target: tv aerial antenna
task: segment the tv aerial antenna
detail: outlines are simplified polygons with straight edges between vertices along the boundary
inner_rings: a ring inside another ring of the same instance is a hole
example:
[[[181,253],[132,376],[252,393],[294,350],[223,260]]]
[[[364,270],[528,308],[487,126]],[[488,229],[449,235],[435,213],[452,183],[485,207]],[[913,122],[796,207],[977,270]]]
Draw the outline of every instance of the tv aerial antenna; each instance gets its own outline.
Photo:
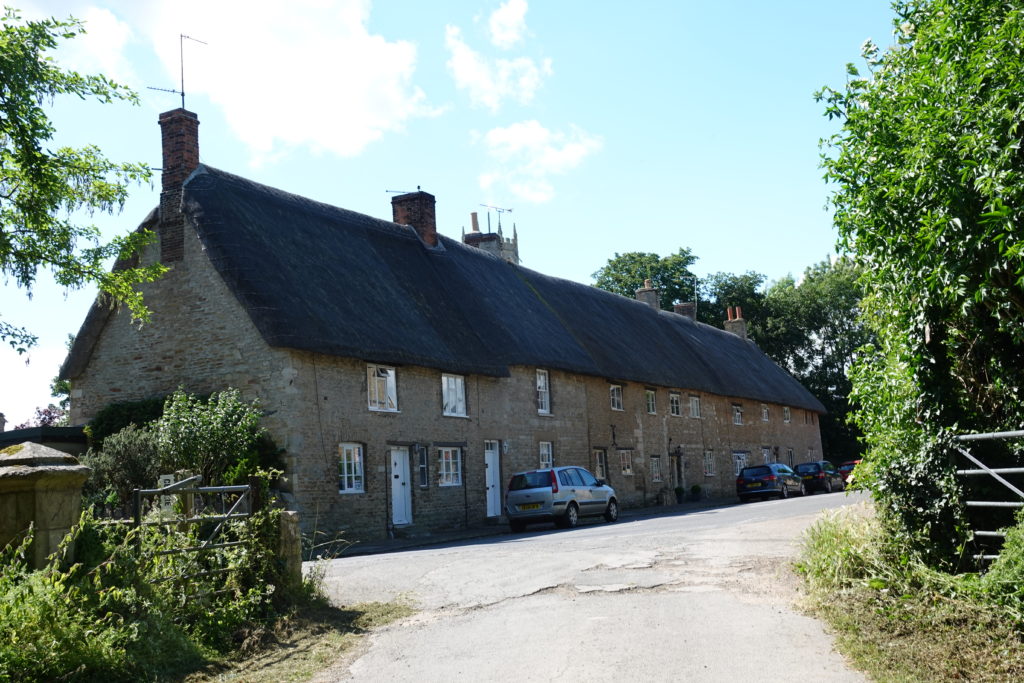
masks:
[[[180,89],[172,89],[147,86],[148,89],[165,92],[179,94],[181,98],[181,108],[185,109],[184,65],[183,54],[183,44],[186,39],[205,45],[209,44],[203,41],[184,34],[179,34],[179,50],[180,72]]]
[[[500,231],[501,225],[501,215],[504,213],[510,213],[514,210],[511,208],[505,208],[489,205],[484,204],[480,204],[480,206],[486,208],[495,210],[498,215],[498,227]],[[489,212],[488,214],[488,222],[489,220]]]

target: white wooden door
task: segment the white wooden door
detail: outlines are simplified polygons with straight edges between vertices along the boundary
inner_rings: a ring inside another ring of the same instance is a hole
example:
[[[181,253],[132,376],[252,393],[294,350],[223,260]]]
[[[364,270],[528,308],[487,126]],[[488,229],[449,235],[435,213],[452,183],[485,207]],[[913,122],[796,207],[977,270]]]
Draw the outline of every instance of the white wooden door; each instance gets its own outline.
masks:
[[[485,474],[487,510],[487,516],[496,517],[501,515],[501,479],[499,445],[499,441],[484,441]]]
[[[412,523],[412,510],[409,451],[408,447],[391,447],[392,501],[392,521],[394,525],[407,525]]]

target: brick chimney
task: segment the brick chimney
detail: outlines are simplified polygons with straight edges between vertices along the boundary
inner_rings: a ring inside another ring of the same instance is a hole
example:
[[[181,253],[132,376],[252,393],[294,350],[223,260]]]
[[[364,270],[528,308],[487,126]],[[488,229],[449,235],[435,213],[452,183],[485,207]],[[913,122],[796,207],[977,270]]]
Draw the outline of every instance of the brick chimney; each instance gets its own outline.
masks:
[[[0,432],[4,432],[5,430],[6,423],[7,421],[4,414],[0,412]]]
[[[184,109],[180,108],[159,114],[162,144],[162,189],[160,201],[160,261],[165,263],[183,260],[184,251],[184,223],[181,210],[182,184],[199,165],[198,129],[199,123],[197,115]]]
[[[429,193],[418,191],[401,195],[397,195],[392,198],[393,219],[395,223],[412,226],[426,245],[433,247],[438,245],[435,210],[435,197]]]
[[[738,305],[736,308],[728,307],[727,312],[728,319],[724,323],[724,329],[729,332],[745,340],[747,339],[747,330],[746,323],[742,316],[742,309]]]
[[[673,308],[675,313],[689,318],[692,320],[696,320],[696,302],[681,302],[674,304]]]
[[[660,310],[659,291],[654,288],[650,279],[645,279],[643,287],[635,291],[635,299],[646,304],[657,310]]]

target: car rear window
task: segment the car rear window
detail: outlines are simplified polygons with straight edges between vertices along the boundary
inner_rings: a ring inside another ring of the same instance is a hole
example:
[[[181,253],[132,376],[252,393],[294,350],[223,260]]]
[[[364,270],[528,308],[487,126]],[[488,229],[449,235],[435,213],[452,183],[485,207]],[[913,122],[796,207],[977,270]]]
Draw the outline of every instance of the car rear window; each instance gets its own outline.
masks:
[[[535,471],[513,475],[509,484],[509,490],[514,491],[538,488],[542,488],[550,486],[551,482],[550,472],[546,470],[542,471]]]
[[[741,472],[741,477],[750,478],[770,475],[772,473],[770,468],[766,466],[758,466],[756,467],[752,467],[744,468]]]
[[[820,466],[816,463],[806,463],[795,466],[798,473],[812,473],[820,471]]]

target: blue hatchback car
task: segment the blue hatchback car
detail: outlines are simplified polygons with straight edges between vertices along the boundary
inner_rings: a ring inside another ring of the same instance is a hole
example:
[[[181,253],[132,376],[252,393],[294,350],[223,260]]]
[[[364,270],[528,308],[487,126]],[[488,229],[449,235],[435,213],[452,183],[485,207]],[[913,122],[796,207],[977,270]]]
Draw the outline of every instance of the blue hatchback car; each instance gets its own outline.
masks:
[[[770,496],[777,496],[781,499],[786,498],[791,494],[807,495],[803,478],[786,465],[781,463],[769,463],[762,465],[750,466],[742,469],[736,480],[736,491],[741,502],[747,502],[756,497],[766,498]]]

